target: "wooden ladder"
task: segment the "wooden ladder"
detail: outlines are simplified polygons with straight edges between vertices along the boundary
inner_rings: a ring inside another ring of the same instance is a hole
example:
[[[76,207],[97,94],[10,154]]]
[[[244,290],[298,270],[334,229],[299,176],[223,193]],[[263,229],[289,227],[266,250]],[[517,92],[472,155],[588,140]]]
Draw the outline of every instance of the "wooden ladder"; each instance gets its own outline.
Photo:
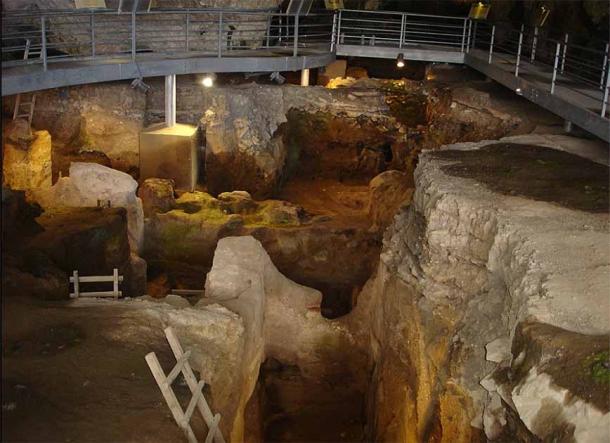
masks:
[[[30,100],[23,100],[22,94],[18,94],[16,98],[13,116],[13,120],[20,118],[26,118],[30,126],[31,124],[35,107],[36,97],[36,93],[34,92],[29,94]],[[31,39],[27,39],[24,52],[24,61],[34,57],[30,56],[41,56],[42,52],[40,48],[36,49],[32,49],[31,44]]]
[[[167,327],[164,331],[167,339],[177,361],[173,369],[166,376],[154,352],[147,354],[145,359],[177,424],[185,434],[189,443],[199,443],[190,425],[190,419],[197,408],[208,428],[208,432],[204,443],[226,443],[219,427],[221,417],[219,413],[213,414],[203,394],[204,381],[198,381],[188,361],[191,354],[190,350],[184,351],[176,335],[171,327]],[[181,372],[192,394],[192,397],[185,412],[182,408],[171,386]]]

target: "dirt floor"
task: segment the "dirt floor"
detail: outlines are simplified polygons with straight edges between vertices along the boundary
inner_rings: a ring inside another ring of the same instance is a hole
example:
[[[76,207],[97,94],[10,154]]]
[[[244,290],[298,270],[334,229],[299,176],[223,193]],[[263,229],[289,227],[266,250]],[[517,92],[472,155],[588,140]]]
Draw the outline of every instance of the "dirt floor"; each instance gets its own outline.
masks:
[[[44,303],[26,299],[3,299],[3,323],[2,411],[2,441],[78,442],[93,441],[158,442],[183,441],[184,437],[174,421],[144,359],[147,353],[154,351],[167,373],[175,362],[160,326],[138,313],[137,309],[126,309],[116,302],[109,302],[102,306],[76,307],[70,302]],[[184,408],[190,398],[190,392],[180,379],[174,386]],[[196,435],[205,435],[202,421],[195,415],[193,422]]]

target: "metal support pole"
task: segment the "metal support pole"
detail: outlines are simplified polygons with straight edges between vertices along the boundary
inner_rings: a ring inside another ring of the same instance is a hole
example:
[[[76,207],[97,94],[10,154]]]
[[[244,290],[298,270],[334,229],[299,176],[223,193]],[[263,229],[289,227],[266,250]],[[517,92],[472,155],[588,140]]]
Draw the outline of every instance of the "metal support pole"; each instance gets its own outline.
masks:
[[[136,56],[136,15],[135,11],[132,11],[131,18],[131,42],[132,46],[131,50],[132,56],[132,60],[136,61],[135,60]]]
[[[564,40],[564,46],[561,65],[561,70],[560,70],[563,75],[564,71],[565,65],[568,45],[568,35],[566,32]]]
[[[401,26],[400,35],[399,48],[402,48],[403,46],[404,39],[405,35],[405,30],[406,14],[402,13],[404,14],[401,14]]]
[[[472,29],[472,21],[470,20],[468,20],[468,31],[466,47],[466,52],[469,52],[470,48],[471,37]]]
[[[176,74],[170,75],[165,75],[165,121],[167,127],[171,127],[175,126],[176,122]]]
[[[294,35],[294,39],[293,56],[296,57],[298,53],[298,47],[299,27],[299,14],[295,15],[295,22]]]
[[[557,41],[556,48],[556,52],[555,56],[553,73],[552,78],[550,94],[554,94],[555,85],[556,81],[558,67],[560,52],[561,44]]]
[[[91,45],[91,54],[92,58],[95,58],[96,54],[95,47],[95,28],[94,15],[93,12],[90,16],[90,25]]]
[[[534,29],[534,33],[530,58],[530,62],[533,63],[535,60],[535,56],[537,47],[538,37],[538,28],[537,25]]]
[[[41,16],[41,52],[43,60],[43,67],[44,71],[47,71],[47,53],[46,30],[46,20],[45,16]]]
[[[185,24],[185,52],[189,52],[190,48],[189,41],[190,21],[190,15],[187,10],[187,12],[185,18],[186,23]]]
[[[601,115],[603,117],[605,117],[606,112],[608,105],[609,98],[610,82],[610,75],[607,75],[606,78],[605,88],[604,92],[604,96],[602,104]]]
[[[495,25],[493,25],[491,34],[489,50],[488,64],[491,64],[492,62],[493,49],[495,34]]]
[[[218,55],[217,55],[219,58],[222,57],[222,43],[223,23],[223,11],[219,11],[218,35]]]
[[[302,69],[301,74],[301,86],[309,86],[309,76],[310,72],[309,69]]]
[[[464,48],[466,36],[466,25],[468,20],[466,19],[464,19],[463,24],[463,29],[461,45],[461,52],[464,52]]]
[[[605,78],[608,67],[609,49],[609,43],[606,43],[605,48],[604,57],[601,76],[600,83],[600,89],[603,89],[604,83]]]
[[[518,77],[520,64],[522,48],[524,30],[524,26],[522,23],[521,27],[519,37],[518,49],[516,62],[515,71],[515,76]]]

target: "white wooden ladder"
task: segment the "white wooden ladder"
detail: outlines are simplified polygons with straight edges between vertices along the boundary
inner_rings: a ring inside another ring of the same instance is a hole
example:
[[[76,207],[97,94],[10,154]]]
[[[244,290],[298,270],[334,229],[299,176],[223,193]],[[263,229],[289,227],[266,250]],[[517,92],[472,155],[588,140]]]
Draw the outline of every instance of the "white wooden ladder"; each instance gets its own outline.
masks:
[[[198,409],[209,430],[204,443],[226,443],[218,426],[221,418],[220,413],[213,414],[203,394],[204,381],[197,381],[188,360],[191,354],[188,349],[185,353],[180,343],[172,328],[168,327],[164,331],[177,362],[170,373],[166,376],[154,352],[147,354],[145,359],[177,424],[184,431],[189,443],[199,443],[190,425],[190,420],[195,409]],[[193,396],[184,412],[171,386],[181,372]]]
[[[29,125],[31,125],[36,101],[36,93],[29,93],[29,100],[23,100],[22,94],[18,94],[16,98],[13,116],[13,120],[20,118],[26,118]],[[40,57],[42,52],[40,48],[32,49],[31,39],[27,39],[24,52],[24,61],[37,56]]]

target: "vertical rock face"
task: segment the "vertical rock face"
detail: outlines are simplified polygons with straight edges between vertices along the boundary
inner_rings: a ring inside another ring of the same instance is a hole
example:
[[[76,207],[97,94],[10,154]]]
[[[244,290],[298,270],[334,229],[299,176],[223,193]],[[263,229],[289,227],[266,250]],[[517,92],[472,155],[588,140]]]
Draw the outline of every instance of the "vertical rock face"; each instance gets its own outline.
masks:
[[[223,93],[213,94],[202,121],[205,126],[206,144],[206,179],[210,191],[214,194],[236,190],[246,190],[258,198],[273,193],[279,181],[286,158],[286,154],[281,137],[276,135],[279,126],[286,121],[283,105],[281,88],[270,88],[254,87],[245,89],[234,89],[231,94]]]
[[[374,438],[383,441],[474,441],[485,433],[489,439],[508,437],[520,441],[532,438],[586,441],[603,441],[610,423],[608,400],[595,393],[608,390],[608,301],[610,262],[608,251],[608,167],[569,154],[537,146],[509,143],[510,137],[500,142],[453,145],[450,150],[422,153],[416,172],[416,190],[411,207],[400,211],[386,235],[377,276],[368,283],[360,297],[357,315],[371,318],[371,349],[375,363],[371,393]],[[519,143],[540,143],[539,137],[518,137]],[[561,146],[562,138],[556,138],[554,146]]]
[[[52,178],[51,160],[52,150],[51,137],[47,131],[37,131],[33,134],[29,133],[29,126],[26,121],[21,120],[27,125],[26,132],[19,133],[14,121],[6,131],[3,147],[3,183],[13,189],[28,191],[32,189],[47,188],[51,186]]]

